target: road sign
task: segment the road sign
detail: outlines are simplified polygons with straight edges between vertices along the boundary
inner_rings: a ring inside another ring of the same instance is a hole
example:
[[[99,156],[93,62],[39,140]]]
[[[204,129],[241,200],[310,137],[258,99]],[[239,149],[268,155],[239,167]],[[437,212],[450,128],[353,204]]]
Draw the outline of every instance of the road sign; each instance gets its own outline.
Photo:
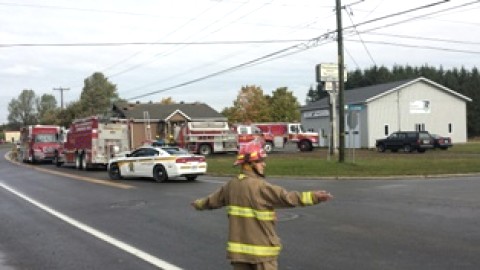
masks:
[[[359,111],[363,110],[365,106],[360,104],[350,104],[345,106],[347,110],[352,111]]]
[[[338,66],[337,64],[327,63],[329,64],[318,64],[316,67],[316,78],[317,82],[339,81]],[[347,79],[347,71],[345,66],[344,68],[344,81],[348,80]]]

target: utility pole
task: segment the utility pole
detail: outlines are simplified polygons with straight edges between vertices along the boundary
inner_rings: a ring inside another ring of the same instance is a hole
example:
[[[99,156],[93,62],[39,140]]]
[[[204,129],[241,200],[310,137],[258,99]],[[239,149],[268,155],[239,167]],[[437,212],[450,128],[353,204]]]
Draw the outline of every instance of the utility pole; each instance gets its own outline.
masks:
[[[336,0],[337,31],[338,58],[338,76],[339,80],[338,95],[339,119],[339,162],[342,163],[345,161],[345,118],[344,95],[344,50],[343,41],[342,20],[341,11],[342,7],[341,4],[341,0]]]
[[[61,108],[63,111],[63,92],[67,90],[70,90],[70,88],[64,88],[60,87],[58,88],[53,88],[53,90],[57,90],[60,91],[61,95]]]

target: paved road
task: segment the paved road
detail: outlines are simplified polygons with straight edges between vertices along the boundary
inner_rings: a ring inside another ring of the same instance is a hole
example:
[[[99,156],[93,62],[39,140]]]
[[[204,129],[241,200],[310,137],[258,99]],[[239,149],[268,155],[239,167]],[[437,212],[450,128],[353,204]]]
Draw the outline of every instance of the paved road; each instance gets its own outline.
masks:
[[[229,269],[224,250],[227,230],[224,210],[198,212],[190,209],[189,202],[216,189],[229,179],[205,176],[195,182],[175,181],[159,184],[147,179],[108,181],[105,171],[79,172],[71,168],[56,169],[53,165],[18,166],[3,159],[4,150],[0,159],[0,269],[177,269]],[[280,269],[436,269],[478,269],[480,262],[480,181],[476,176],[463,178],[390,180],[308,180],[270,179],[274,183],[298,190],[324,188],[336,196],[332,202],[314,207],[279,210],[278,228],[284,247],[280,259]],[[44,169],[53,170],[56,174],[47,173]]]

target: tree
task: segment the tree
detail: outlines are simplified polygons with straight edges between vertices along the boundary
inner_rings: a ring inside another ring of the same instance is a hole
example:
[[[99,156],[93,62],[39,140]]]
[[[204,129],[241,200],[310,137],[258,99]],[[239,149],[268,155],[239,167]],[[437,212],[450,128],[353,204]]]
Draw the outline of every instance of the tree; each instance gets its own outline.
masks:
[[[160,104],[167,105],[176,104],[176,102],[171,98],[173,97],[165,97],[167,98],[162,98],[160,102]]]
[[[113,100],[118,100],[119,98],[117,91],[116,85],[110,83],[106,77],[100,72],[96,72],[89,77],[84,80],[84,86],[81,94],[80,101],[80,105],[83,111],[75,117],[84,117],[101,114],[104,114],[110,110]]]
[[[288,91],[288,87],[281,87],[272,92],[272,97],[269,99],[270,101],[271,117],[270,121],[279,122],[296,122],[300,121],[300,113],[299,109],[300,105],[296,97],[294,96],[292,91]]]
[[[9,112],[8,119],[9,122],[15,125],[23,125],[23,126],[35,124],[37,121],[36,117],[35,104],[35,94],[33,90],[24,89],[17,99],[12,99],[9,104],[8,107]]]
[[[270,121],[270,110],[268,101],[261,88],[257,86],[243,86],[239,92],[236,99],[233,103],[233,107],[224,109],[223,112],[226,113],[228,118],[230,122],[241,122],[245,123],[250,122],[261,122]]]
[[[55,121],[56,116],[57,112],[56,110],[57,106],[57,102],[54,96],[49,94],[43,94],[41,97],[36,99],[37,117],[40,123],[43,124],[53,124]]]
[[[310,86],[310,88],[307,93],[306,104],[311,103],[319,100],[324,98],[324,97],[328,96],[328,93],[324,90],[323,85],[324,84],[316,84],[318,85],[314,88],[313,86]]]

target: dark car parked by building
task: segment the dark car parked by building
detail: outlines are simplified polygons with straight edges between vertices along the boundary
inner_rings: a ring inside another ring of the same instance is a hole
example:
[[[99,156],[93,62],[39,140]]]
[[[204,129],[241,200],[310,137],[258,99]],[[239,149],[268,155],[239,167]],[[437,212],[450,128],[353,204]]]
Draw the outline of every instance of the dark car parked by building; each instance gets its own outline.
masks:
[[[392,151],[392,152],[396,152],[401,149],[405,152],[417,151],[421,153],[425,152],[428,149],[434,148],[434,141],[430,134],[426,131],[399,131],[393,133],[386,138],[382,139],[378,139],[376,142],[376,147],[379,152],[384,152],[388,149]]]
[[[437,134],[431,134],[432,137],[434,141],[434,148],[438,148],[443,150],[447,150],[448,148],[453,146],[452,141],[450,137],[444,137]]]

